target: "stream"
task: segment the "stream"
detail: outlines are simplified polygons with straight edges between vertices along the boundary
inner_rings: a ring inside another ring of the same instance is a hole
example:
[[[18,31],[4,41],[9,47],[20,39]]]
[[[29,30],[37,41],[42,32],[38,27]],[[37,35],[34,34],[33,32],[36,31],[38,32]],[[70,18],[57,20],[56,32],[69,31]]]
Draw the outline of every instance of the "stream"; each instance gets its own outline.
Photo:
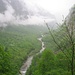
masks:
[[[22,66],[20,70],[20,73],[22,73],[18,75],[25,75],[27,70],[30,66],[33,58],[33,56],[29,56],[31,57],[28,57],[26,61]],[[42,42],[42,38],[45,36],[41,35],[43,36],[37,39],[41,42],[42,46],[40,52],[36,53],[37,56],[39,53],[43,53],[41,52],[45,50],[45,46],[43,40]]]

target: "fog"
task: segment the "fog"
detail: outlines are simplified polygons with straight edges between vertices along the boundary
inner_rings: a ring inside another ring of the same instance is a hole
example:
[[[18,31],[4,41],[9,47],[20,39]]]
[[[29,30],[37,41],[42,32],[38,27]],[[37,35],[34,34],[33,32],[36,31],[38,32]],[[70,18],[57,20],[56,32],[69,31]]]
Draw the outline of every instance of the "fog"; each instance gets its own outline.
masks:
[[[54,15],[55,15],[57,22],[61,22],[63,18],[62,15],[65,17],[68,15],[69,11],[74,4],[75,4],[75,0],[27,0],[29,2],[33,4],[37,5],[45,9]],[[26,1],[26,0],[23,0],[25,1]]]
[[[59,23],[61,23],[63,18],[62,16],[63,14],[65,18],[68,14],[71,7],[75,4],[75,0],[19,0],[22,5],[23,3],[23,6],[27,8],[28,15],[27,16],[28,18],[27,19],[23,17],[25,16],[23,15],[15,15],[17,16],[13,15],[16,13],[13,7],[8,3],[6,1],[6,7],[7,11],[6,9],[3,13],[0,13],[0,21],[1,23],[6,22],[21,24],[27,25],[28,24],[38,24],[36,25],[40,24],[44,24],[44,19],[46,22],[57,21]],[[49,13],[54,16],[52,17],[48,16],[46,12],[49,12],[48,15]],[[39,15],[41,14],[40,13],[42,14],[42,12],[45,13],[43,17],[43,15]],[[10,3],[12,2],[9,0]],[[24,3],[25,1],[25,5]],[[40,10],[40,12],[39,14],[39,12]],[[41,8],[43,9],[40,9]],[[31,15],[32,14],[34,15]],[[45,15],[46,14],[46,17]]]

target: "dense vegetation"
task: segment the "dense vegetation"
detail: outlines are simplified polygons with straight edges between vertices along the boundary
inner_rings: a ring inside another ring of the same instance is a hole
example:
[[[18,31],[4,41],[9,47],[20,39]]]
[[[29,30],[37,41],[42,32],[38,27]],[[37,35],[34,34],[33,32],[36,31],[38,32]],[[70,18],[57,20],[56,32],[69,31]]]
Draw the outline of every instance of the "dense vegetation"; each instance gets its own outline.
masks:
[[[63,24],[58,26],[58,28],[53,30],[54,29],[50,29],[48,24],[46,22],[47,27],[49,31],[49,33],[45,34],[45,38],[44,36],[43,40],[45,43],[46,49],[43,53],[36,56],[34,58],[32,62],[32,64],[28,70],[26,75],[37,75],[35,74],[40,75],[75,75],[75,5],[71,10],[70,14],[69,14],[68,18],[66,18],[63,22]]]
[[[38,52],[41,48],[41,43],[36,39],[41,36],[42,32],[45,36],[44,38],[43,36],[43,40],[45,43],[46,49],[41,53],[37,55],[33,58],[32,63],[30,67],[27,71],[26,75],[75,75],[75,5],[73,9],[72,7],[72,10],[69,16],[69,18],[64,20],[63,24],[58,27],[57,29],[53,30],[51,30],[48,26],[48,24],[46,24],[48,28],[49,32],[50,33],[48,33],[46,28],[42,26],[20,26],[22,25],[17,26],[9,25],[6,27],[5,28],[3,27],[0,28],[0,74],[3,75],[17,75],[19,74],[19,70],[24,60],[26,60],[28,56],[32,55]]]
[[[45,28],[41,26],[28,26],[18,25],[20,26],[13,25],[9,25],[6,27],[1,27],[0,30],[0,75],[18,75],[20,68],[22,64],[27,58],[29,56],[36,53],[37,52],[41,49],[41,43],[37,40],[38,36],[39,38],[44,31],[45,33]]]
[[[72,51],[71,46],[72,46],[70,42],[68,40],[70,39],[67,38],[66,40],[66,35],[64,25],[62,25],[62,26],[55,30],[52,30],[52,33],[57,43],[58,44],[55,43],[53,39],[49,33],[45,35],[45,38],[44,36],[43,40],[45,43],[46,49],[43,53],[38,55],[39,56],[35,56],[32,62],[32,64],[28,70],[26,75],[37,75],[35,74],[40,75],[72,75],[71,72],[71,64],[69,60],[71,60],[72,54],[71,55]],[[75,67],[75,61],[74,63],[74,69]],[[59,46],[57,44],[61,45],[60,46],[60,49]],[[59,32],[59,36],[58,34]],[[74,58],[75,60],[75,57]],[[75,72],[74,73],[75,75]]]
[[[28,71],[26,75],[36,75],[37,74],[37,75],[71,75],[70,70],[68,69],[68,66],[69,64],[68,64],[68,60],[66,60],[66,58],[62,52],[59,52],[58,54],[54,54],[52,51],[47,49],[42,54],[40,54],[37,56],[34,57],[33,61],[32,61],[32,64],[28,70]],[[68,69],[68,70],[67,69]]]
[[[72,54],[72,45],[68,37],[66,37],[66,31],[65,33],[66,30],[64,24],[63,25],[59,27],[59,28],[55,30],[51,30],[52,33],[54,38],[56,40],[54,41],[52,37],[49,33],[44,35],[46,36],[43,38],[43,40],[45,43],[46,49],[43,53],[38,55],[39,56],[35,56],[32,62],[32,64],[28,70],[26,75],[37,75],[35,74],[40,75],[73,75],[71,74],[71,70],[72,66],[71,68],[72,62],[71,64]],[[75,73],[75,60],[74,61],[74,75]],[[57,42],[55,44],[55,41]],[[75,59],[75,55],[74,58]]]

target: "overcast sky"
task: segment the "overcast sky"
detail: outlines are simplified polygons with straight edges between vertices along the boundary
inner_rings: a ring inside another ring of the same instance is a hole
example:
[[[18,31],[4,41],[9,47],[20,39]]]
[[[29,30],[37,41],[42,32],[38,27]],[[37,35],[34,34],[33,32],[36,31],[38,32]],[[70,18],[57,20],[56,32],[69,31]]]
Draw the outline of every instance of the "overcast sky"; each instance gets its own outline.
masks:
[[[75,4],[75,0],[26,0],[24,1],[28,1],[32,3],[37,4],[37,5],[42,7],[47,10],[51,13],[55,15],[57,20],[59,21],[60,20],[61,22],[62,18],[62,15],[67,16],[69,12],[69,9]]]

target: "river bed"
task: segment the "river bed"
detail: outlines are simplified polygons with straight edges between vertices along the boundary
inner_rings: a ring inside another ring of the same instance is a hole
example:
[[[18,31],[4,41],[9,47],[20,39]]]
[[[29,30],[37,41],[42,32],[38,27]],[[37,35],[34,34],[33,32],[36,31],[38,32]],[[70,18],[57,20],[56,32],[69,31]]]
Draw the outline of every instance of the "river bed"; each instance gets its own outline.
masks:
[[[30,66],[33,58],[33,56],[31,56],[29,57],[28,58],[24,64],[22,66],[20,70],[20,73],[22,73],[18,75],[25,75],[27,70]],[[42,46],[40,52],[36,53],[37,56],[39,53],[43,53],[41,52],[45,50],[45,46],[43,40],[42,42],[43,34],[42,37],[41,37],[37,39],[41,42]]]

